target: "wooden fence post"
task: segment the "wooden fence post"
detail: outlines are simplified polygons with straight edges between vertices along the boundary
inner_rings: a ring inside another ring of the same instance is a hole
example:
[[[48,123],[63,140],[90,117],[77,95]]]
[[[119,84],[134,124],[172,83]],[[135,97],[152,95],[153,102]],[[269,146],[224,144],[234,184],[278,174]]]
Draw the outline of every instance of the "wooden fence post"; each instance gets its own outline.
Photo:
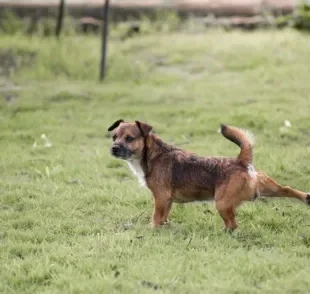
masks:
[[[101,81],[104,80],[106,72],[106,64],[107,44],[108,29],[109,11],[109,0],[105,0],[104,6],[103,9],[103,17],[104,21],[102,31],[102,38],[101,53],[100,72],[100,79]]]
[[[59,38],[60,36],[61,30],[62,30],[64,14],[65,2],[65,0],[60,0],[58,12],[57,23],[56,30],[55,34],[56,32],[56,37]]]

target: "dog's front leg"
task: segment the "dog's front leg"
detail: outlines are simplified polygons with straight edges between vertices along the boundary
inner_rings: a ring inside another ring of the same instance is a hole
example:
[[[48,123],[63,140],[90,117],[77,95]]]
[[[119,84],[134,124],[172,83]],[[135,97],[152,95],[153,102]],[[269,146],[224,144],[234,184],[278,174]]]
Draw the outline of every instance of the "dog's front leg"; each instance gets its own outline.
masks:
[[[168,217],[171,210],[172,204],[172,199],[170,195],[171,194],[161,194],[159,195],[154,193],[153,195],[154,203],[154,209],[152,223],[152,227],[157,227],[163,225],[168,221]]]

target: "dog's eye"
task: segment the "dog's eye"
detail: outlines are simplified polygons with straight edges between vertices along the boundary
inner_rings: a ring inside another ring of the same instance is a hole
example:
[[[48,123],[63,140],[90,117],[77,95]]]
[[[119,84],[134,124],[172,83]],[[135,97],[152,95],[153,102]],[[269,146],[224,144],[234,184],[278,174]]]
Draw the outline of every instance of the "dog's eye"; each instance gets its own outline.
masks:
[[[130,143],[134,141],[134,138],[130,136],[127,136],[126,139],[127,142]]]
[[[117,138],[117,137],[115,134],[112,138],[114,142]]]

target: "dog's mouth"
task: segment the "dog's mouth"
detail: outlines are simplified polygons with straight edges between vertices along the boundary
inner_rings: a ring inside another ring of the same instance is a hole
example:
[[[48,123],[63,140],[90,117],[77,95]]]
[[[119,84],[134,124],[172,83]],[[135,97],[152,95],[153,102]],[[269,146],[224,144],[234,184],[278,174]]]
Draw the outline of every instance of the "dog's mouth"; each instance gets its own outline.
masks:
[[[123,147],[116,146],[112,146],[111,150],[110,151],[112,156],[114,156],[114,157],[126,160],[130,158],[132,155],[132,151]]]

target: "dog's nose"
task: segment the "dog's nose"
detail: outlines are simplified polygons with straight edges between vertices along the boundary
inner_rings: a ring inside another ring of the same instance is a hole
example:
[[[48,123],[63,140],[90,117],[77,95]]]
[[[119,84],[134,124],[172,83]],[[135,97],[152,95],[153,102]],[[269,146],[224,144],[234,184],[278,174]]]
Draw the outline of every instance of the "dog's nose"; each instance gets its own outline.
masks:
[[[120,146],[114,145],[116,146],[112,146],[111,151],[112,154],[114,155],[118,154],[120,150]]]

